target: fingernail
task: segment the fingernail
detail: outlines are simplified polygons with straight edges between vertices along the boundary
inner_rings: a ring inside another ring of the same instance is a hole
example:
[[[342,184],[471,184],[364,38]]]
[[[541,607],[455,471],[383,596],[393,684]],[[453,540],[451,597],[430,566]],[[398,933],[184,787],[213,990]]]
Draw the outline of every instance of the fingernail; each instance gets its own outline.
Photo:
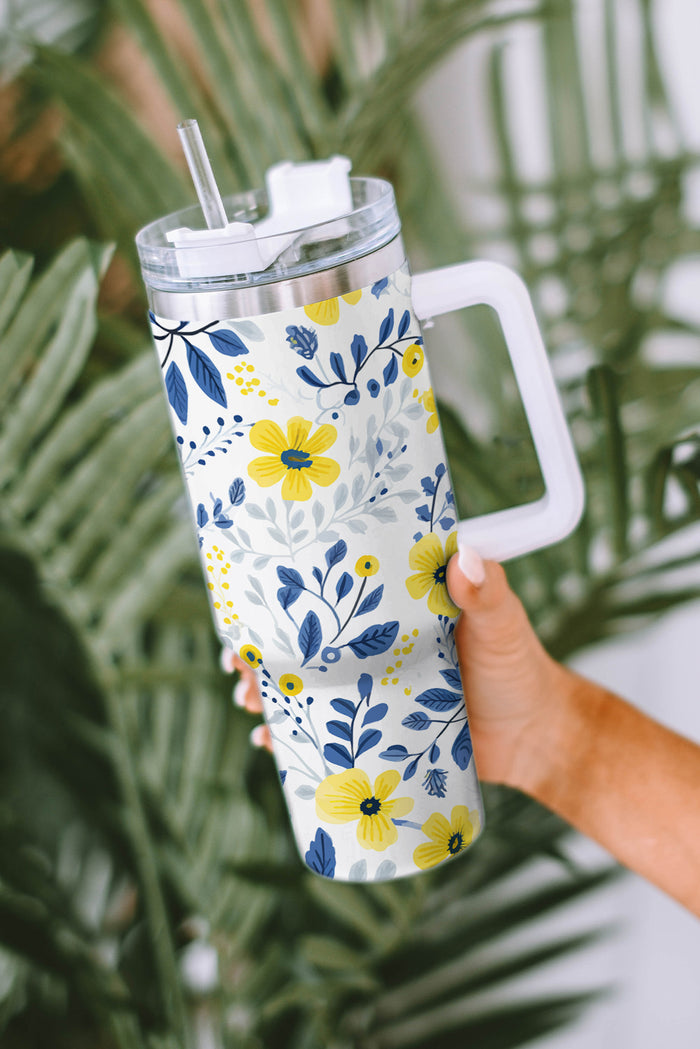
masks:
[[[258,748],[264,747],[266,738],[266,726],[261,724],[255,727],[250,733],[249,737],[251,745]]]
[[[472,548],[458,543],[458,549],[459,553],[458,560],[459,566],[462,572],[474,587],[478,588],[482,586],[485,580],[485,568],[483,560],[479,554]]]
[[[221,649],[220,656],[220,665],[224,673],[233,673],[235,668],[233,663],[234,655],[233,651],[230,649],[225,647]]]
[[[246,705],[246,696],[249,686],[248,682],[241,679],[236,684],[234,687],[232,697],[235,704],[244,709]]]

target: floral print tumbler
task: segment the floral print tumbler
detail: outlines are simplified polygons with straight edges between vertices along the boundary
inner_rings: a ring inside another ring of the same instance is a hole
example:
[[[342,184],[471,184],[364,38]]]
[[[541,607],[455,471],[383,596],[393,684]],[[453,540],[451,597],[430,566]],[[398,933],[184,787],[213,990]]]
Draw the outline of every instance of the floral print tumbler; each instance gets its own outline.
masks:
[[[151,223],[137,238],[167,400],[198,537],[202,565],[218,633],[256,672],[298,847],[309,868],[325,877],[360,881],[398,877],[434,867],[463,851],[479,836],[484,820],[454,639],[457,611],[446,587],[446,567],[460,536],[484,556],[505,559],[558,540],[574,527],[583,505],[580,475],[527,293],[516,275],[497,264],[472,262],[412,277],[404,256],[392,187],[380,179],[348,178],[349,162],[335,157],[325,163],[279,165],[268,173],[266,189],[229,199],[225,210],[237,220],[219,229],[203,230],[198,207]],[[535,503],[458,523],[419,319],[477,303],[488,303],[498,311],[544,477],[547,494]]]

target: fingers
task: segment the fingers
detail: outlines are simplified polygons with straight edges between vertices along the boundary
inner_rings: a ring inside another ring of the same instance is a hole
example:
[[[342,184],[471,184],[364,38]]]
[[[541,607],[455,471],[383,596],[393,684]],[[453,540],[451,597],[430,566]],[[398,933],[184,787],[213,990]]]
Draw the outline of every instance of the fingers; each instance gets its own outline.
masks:
[[[257,679],[251,667],[229,649],[223,648],[221,654],[221,666],[225,673],[239,672],[240,677],[233,690],[233,699],[236,705],[253,714],[262,714],[263,707]],[[272,751],[272,740],[269,728],[266,724],[260,724],[253,728],[249,737],[252,746]]]
[[[229,649],[223,648],[221,655],[221,665],[224,672],[231,673],[238,670],[240,677],[233,690],[233,699],[236,704],[251,713],[258,714],[262,712],[263,707],[256,676],[251,667]]]

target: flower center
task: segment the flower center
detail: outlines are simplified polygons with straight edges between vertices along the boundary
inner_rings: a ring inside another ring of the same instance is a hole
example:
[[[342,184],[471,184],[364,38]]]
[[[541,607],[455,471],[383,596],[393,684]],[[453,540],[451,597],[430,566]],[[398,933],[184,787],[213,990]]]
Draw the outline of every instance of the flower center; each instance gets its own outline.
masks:
[[[280,457],[283,465],[290,469],[296,469],[298,470],[312,466],[312,460],[309,454],[303,451],[291,448],[282,452]]]
[[[434,579],[436,583],[441,584],[445,584],[446,580],[446,573],[447,567],[445,563],[436,569],[433,574]]]
[[[461,851],[464,847],[463,837],[461,832],[456,832],[449,839],[447,847],[450,854],[454,855]]]
[[[377,814],[381,808],[381,804],[380,800],[373,796],[363,800],[360,804],[360,810],[363,815],[372,816]]]

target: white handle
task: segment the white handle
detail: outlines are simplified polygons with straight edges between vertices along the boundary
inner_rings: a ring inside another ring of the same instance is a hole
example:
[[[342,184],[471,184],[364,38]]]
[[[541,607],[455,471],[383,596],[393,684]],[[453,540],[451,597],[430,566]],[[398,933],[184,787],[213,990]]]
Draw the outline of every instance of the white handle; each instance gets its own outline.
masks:
[[[502,561],[557,542],[574,530],[583,511],[584,491],[581,474],[530,298],[525,284],[513,271],[498,263],[477,261],[434,270],[413,277],[412,297],[415,314],[422,320],[465,307],[481,304],[490,305],[498,315],[514,371],[545,484],[545,495],[532,503],[458,522],[459,541],[473,547],[485,558]]]

